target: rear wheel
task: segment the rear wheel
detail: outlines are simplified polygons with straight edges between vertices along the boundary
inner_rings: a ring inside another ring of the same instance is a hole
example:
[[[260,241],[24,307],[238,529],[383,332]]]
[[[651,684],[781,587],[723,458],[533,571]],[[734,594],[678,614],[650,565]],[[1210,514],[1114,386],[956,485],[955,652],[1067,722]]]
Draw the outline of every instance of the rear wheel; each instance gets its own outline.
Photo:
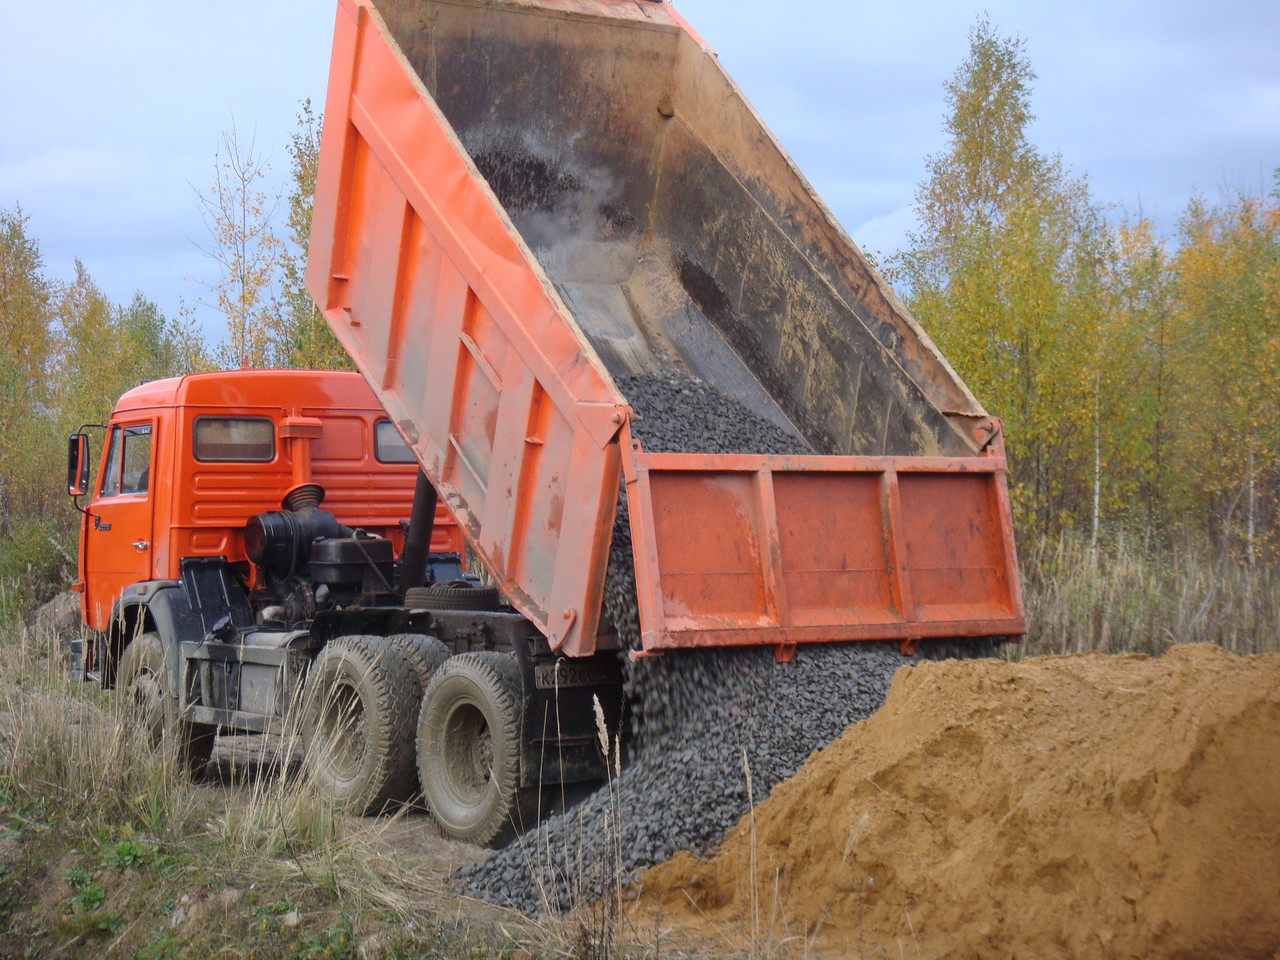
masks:
[[[414,717],[417,695],[414,672],[397,646],[380,637],[358,635],[337,638],[329,643],[312,666],[307,679],[302,718],[305,767],[318,785],[332,795],[339,808],[358,815],[374,814],[394,802],[407,800],[412,790]]]
[[[403,633],[389,636],[387,640],[396,646],[405,657],[413,671],[419,684],[418,697],[424,692],[436,670],[448,660],[451,654],[449,649],[437,638],[424,634]]]
[[[387,640],[396,646],[405,657],[415,676],[414,708],[411,716],[415,725],[423,694],[435,673],[451,656],[450,650],[437,638],[424,634],[403,633],[388,636]],[[416,764],[412,764],[409,773],[410,780],[408,794],[415,795],[421,792]]]
[[[193,776],[198,776],[205,770],[211,755],[217,728],[213,725],[190,722],[179,718],[177,697],[171,695],[162,639],[156,632],[147,632],[136,637],[124,650],[117,669],[116,684],[122,707],[128,720],[141,730],[153,747],[171,751],[179,768]]]
[[[523,699],[519,668],[512,658],[497,653],[466,653],[453,657],[437,671],[424,695],[417,731],[418,774],[426,803],[444,833],[453,838],[483,845],[501,843],[533,823],[537,815],[530,802],[534,792],[519,789],[520,731]]]

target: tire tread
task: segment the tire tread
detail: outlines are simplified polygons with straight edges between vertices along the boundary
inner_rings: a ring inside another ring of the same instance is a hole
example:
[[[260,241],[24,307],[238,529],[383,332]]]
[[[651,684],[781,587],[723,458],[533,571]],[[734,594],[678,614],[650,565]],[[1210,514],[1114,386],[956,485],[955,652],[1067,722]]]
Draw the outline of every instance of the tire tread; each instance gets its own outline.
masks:
[[[381,637],[369,635],[346,635],[330,641],[310,669],[303,715],[303,737],[306,759],[317,779],[333,789],[338,805],[355,815],[371,815],[394,803],[409,800],[413,788],[414,730],[418,679],[411,664],[399,646]],[[317,711],[324,706],[322,687],[330,671],[350,669],[357,670],[356,689],[361,693],[366,721],[366,752],[352,789],[339,791],[337,779],[314,750],[319,718]]]

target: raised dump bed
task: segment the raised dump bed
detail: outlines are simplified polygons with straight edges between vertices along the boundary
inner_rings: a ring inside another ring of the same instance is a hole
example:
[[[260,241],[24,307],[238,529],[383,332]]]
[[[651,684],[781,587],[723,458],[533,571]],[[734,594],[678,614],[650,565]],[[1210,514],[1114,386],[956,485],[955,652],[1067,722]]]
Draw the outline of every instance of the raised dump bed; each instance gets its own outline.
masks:
[[[643,649],[806,642],[1020,634],[1024,629],[999,424],[986,413],[842,230],[701,40],[666,3],[649,0],[341,0],[338,10],[307,279],[312,293],[503,592],[565,655],[581,656],[617,642],[600,612],[619,482],[625,477]],[[664,375],[702,380],[811,453],[777,455],[646,452],[632,435],[634,413],[618,383]]]

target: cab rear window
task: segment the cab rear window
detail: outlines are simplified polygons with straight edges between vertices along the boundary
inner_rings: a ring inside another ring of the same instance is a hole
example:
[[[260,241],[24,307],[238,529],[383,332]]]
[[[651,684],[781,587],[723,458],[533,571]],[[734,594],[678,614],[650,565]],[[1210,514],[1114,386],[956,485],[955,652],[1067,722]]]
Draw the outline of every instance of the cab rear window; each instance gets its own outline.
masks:
[[[377,461],[385,463],[413,463],[415,458],[412,451],[404,442],[392,423],[388,420],[383,419],[377,421],[375,425],[375,453]]]
[[[269,418],[213,417],[200,417],[195,420],[193,435],[193,451],[195,459],[202,462],[269,462],[275,457],[274,426]]]

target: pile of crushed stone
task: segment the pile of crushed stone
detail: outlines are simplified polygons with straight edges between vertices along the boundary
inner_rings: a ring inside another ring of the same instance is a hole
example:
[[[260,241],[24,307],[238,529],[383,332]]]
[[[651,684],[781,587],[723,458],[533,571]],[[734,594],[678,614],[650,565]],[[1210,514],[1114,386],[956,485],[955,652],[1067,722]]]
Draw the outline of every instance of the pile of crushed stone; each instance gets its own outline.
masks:
[[[637,415],[631,426],[633,437],[640,441],[645,452],[685,452],[727,454],[807,454],[813,451],[805,441],[770,422],[699,378],[667,372],[622,377],[616,382]],[[628,509],[624,488],[618,498],[602,604],[604,614],[613,625],[623,649],[641,649],[641,644]],[[629,691],[635,701],[638,690]]]
[[[644,691],[644,724],[619,777],[564,813],[553,815],[488,859],[460,870],[457,875],[469,894],[531,914],[563,911],[595,900],[614,883],[626,882],[635,869],[662,862],[680,850],[706,851],[713,848],[750,807],[743,754],[752,777],[752,799],[764,797],[774,785],[795,773],[813,751],[832,741],[850,723],[869,715],[880,705],[895,670],[905,662],[896,645],[864,643],[802,646],[789,664],[776,664],[773,650],[741,649],[676,652],[639,662],[630,684]]]
[[[777,664],[772,649],[727,649],[674,652],[632,663],[623,658],[630,729],[626,731],[628,761],[611,783],[567,811],[550,817],[489,859],[460,870],[455,877],[470,894],[529,913],[565,910],[592,900],[637,869],[662,862],[678,850],[706,851],[716,846],[749,805],[746,768],[752,773],[751,798],[760,799],[777,783],[794,774],[809,755],[879,707],[896,668],[915,659],[902,657],[896,644],[813,644],[798,649],[791,663]],[[668,373],[622,378],[618,384],[639,416],[633,430],[646,450],[729,453],[806,453],[808,445],[698,379]],[[625,498],[620,498],[603,605],[626,649],[639,649],[639,626]],[[925,644],[919,658],[956,650]],[[991,648],[970,643],[974,655]]]
[[[895,676],[884,707],[812,758],[731,830],[717,855],[706,861],[684,853],[642,875],[638,910],[696,926],[708,924],[769,942],[798,937],[814,951],[845,956],[1084,957],[1273,958],[1280,949],[1280,654],[1241,658],[1206,644],[1174,648],[1159,659],[1088,654],[1011,663],[993,660],[920,664]]]

